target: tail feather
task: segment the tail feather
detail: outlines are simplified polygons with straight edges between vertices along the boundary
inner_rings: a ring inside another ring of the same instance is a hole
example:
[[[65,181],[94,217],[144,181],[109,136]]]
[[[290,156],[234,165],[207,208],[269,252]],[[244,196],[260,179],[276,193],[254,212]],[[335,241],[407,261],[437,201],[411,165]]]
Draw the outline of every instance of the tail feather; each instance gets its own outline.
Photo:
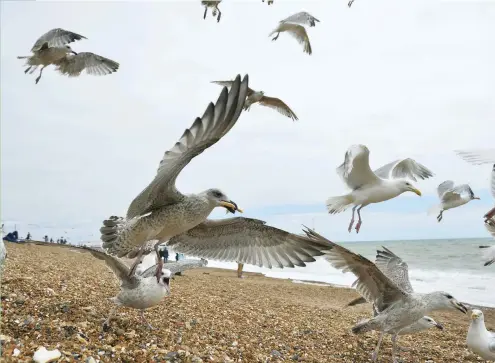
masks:
[[[370,323],[370,319],[365,319],[360,322],[352,328],[352,333],[355,334],[360,334],[365,333],[372,330],[372,329],[369,323]]]
[[[350,194],[335,197],[331,197],[327,199],[326,204],[328,210],[330,214],[336,214],[344,211],[349,208],[352,203],[354,202],[354,197]]]
[[[348,303],[346,306],[353,306],[365,303],[367,303],[366,299],[362,297],[358,297],[360,298],[357,298]]]

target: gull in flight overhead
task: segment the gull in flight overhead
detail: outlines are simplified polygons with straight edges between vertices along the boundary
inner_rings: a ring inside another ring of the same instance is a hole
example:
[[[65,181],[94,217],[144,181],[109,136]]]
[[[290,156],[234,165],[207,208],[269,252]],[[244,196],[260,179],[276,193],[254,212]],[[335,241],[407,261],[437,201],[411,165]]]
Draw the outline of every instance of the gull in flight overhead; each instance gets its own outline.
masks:
[[[158,253],[158,246],[166,242],[178,253],[207,259],[216,258],[221,260],[255,264],[266,267],[284,267],[305,266],[305,262],[315,262],[314,256],[319,256],[329,249],[329,244],[316,242],[308,238],[289,233],[266,225],[263,221],[247,218],[234,218],[215,221],[206,219],[215,207],[222,207],[233,213],[242,210],[219,189],[214,188],[195,194],[185,195],[178,191],[175,185],[176,179],[182,170],[192,159],[217,142],[233,127],[242,111],[248,91],[248,75],[242,81],[238,74],[229,91],[224,86],[215,105],[211,102],[202,117],[195,120],[171,150],[166,151],[159,165],[156,177],[132,202],[128,209],[126,218],[112,217],[104,221],[100,230],[103,243],[102,247],[110,254],[120,257],[131,255],[137,258],[130,271],[131,275],[142,260],[144,251],[151,242],[159,260],[156,269],[156,276],[159,280],[163,262]]]
[[[486,261],[483,266],[488,266],[494,263],[495,263],[495,245],[491,246],[484,245],[478,247],[485,250],[484,255],[484,257],[483,257]],[[485,220],[485,227],[490,234],[491,234],[494,239],[495,237],[495,217],[493,217],[490,219]]]
[[[248,87],[247,93],[247,97],[244,109],[248,111],[253,104],[257,103],[263,106],[269,107],[275,110],[281,114],[292,119],[294,121],[299,119],[294,112],[290,109],[288,105],[278,98],[270,97],[264,95],[264,91],[255,91]],[[233,81],[212,81],[211,83],[231,88]]]
[[[441,183],[437,188],[437,193],[440,200],[440,204],[432,207],[429,211],[430,214],[435,213],[439,211],[437,218],[439,223],[443,218],[443,212],[447,210],[461,206],[473,200],[479,200],[480,198],[475,196],[472,190],[469,185],[465,184],[454,186],[454,181],[448,180]]]
[[[408,264],[388,249],[382,246],[383,250],[377,250],[375,264],[383,273],[387,277],[398,287],[404,291],[409,293],[413,293],[413,289],[408,274]],[[424,316],[414,323],[399,331],[398,335],[403,335],[414,334],[434,327],[443,330],[443,326],[435,321],[434,319],[428,316]],[[372,362],[377,360],[379,350],[383,337],[384,333],[381,331],[378,343],[373,354]],[[347,306],[352,306],[364,303],[367,301],[363,296],[350,302]],[[377,306],[373,303],[373,309],[374,317],[380,314]],[[396,332],[390,330],[388,333],[392,335]],[[403,350],[408,350],[404,348],[398,347]]]
[[[277,40],[281,32],[286,32],[295,38],[299,43],[303,45],[303,51],[311,56],[312,50],[308,35],[306,30],[303,25],[308,25],[311,27],[315,27],[315,23],[320,21],[306,12],[299,12],[279,22],[277,28],[270,33],[269,36],[276,34],[276,36],[272,38],[272,42],[273,41]]]
[[[291,23],[303,25],[307,25],[313,28],[316,24],[316,22],[320,22],[320,21],[308,13],[303,11],[290,16],[279,22],[282,23]]]
[[[333,267],[342,271],[353,273],[358,279],[351,285],[368,301],[373,303],[378,314],[370,319],[365,319],[352,328],[353,334],[361,334],[373,330],[392,334],[393,347],[392,352],[392,362],[398,362],[396,353],[398,336],[401,330],[415,323],[429,312],[437,310],[456,309],[466,314],[468,309],[447,292],[439,291],[423,294],[406,291],[391,280],[377,266],[367,259],[339,245],[328,240],[313,230],[305,227],[305,234],[316,241],[326,242],[332,245],[332,249],[326,253],[326,259]]]
[[[488,163],[490,164],[495,163],[495,148],[489,148],[485,149],[477,149],[457,150],[455,151],[461,158],[470,163],[476,165],[484,164]]]
[[[269,5],[273,4],[274,0],[268,0],[267,3]],[[265,1],[266,0],[262,0],[263,4]]]
[[[217,16],[217,22],[219,22],[221,17],[221,12],[218,6],[221,2],[221,0],[215,1],[207,0],[202,0],[201,2],[203,6],[204,4],[205,9],[204,14],[204,19],[206,19],[208,8],[212,8],[212,15],[213,17]],[[217,14],[217,10],[218,12],[218,17]]]
[[[484,321],[484,315],[482,311],[474,308],[471,315],[472,320],[468,332],[466,342],[469,349],[485,360],[491,361],[495,361],[495,333],[487,330]]]
[[[27,59],[26,64],[27,68],[25,72],[31,74],[41,65],[40,73],[34,82],[37,84],[41,78],[44,68],[52,64],[56,66],[56,70],[62,74],[71,77],[79,76],[85,68],[88,74],[95,75],[106,75],[117,71],[119,67],[119,63],[104,57],[89,52],[75,53],[68,44],[75,41],[87,38],[79,34],[68,31],[60,28],[56,28],[49,31],[41,36],[35,43],[31,50],[34,55],[28,56],[18,56],[17,59]]]
[[[431,171],[421,164],[410,158],[400,159],[387,164],[376,170],[372,171],[369,164],[369,149],[363,145],[352,145],[345,154],[345,160],[336,170],[338,175],[342,178],[344,182],[352,191],[345,195],[329,198],[326,203],[329,213],[334,214],[342,212],[349,208],[350,205],[354,205],[348,231],[351,232],[354,222],[355,211],[357,207],[358,221],[355,228],[358,234],[362,223],[360,210],[369,204],[382,202],[396,197],[405,192],[409,191],[421,196],[421,192],[412,185],[406,178],[416,181],[416,178],[425,179],[434,175]]]

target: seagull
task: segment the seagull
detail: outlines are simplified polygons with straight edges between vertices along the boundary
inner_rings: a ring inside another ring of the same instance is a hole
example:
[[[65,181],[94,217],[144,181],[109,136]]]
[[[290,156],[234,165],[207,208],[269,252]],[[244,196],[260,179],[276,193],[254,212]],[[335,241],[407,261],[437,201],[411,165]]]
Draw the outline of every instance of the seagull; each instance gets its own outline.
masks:
[[[479,246],[479,248],[484,249],[485,249],[484,256],[485,261],[484,266],[488,266],[494,263],[495,263],[495,245],[491,246],[487,246],[485,245],[483,246]],[[495,238],[495,217],[493,217],[490,219],[485,220],[485,227],[491,235]]]
[[[280,21],[278,27],[272,31],[268,36],[273,36],[271,35],[277,34],[272,38],[272,42],[273,41],[277,40],[281,32],[287,32],[295,38],[299,43],[303,45],[303,49],[304,53],[311,55],[312,54],[312,50],[308,35],[304,26],[297,24],[288,22]]]
[[[309,238],[322,243],[326,242],[332,246],[331,250],[326,253],[325,259],[335,268],[347,272],[352,272],[358,279],[351,285],[368,301],[373,303],[378,313],[372,318],[361,321],[351,329],[354,334],[361,334],[373,330],[385,333],[392,333],[392,340],[393,344],[392,355],[393,362],[396,362],[397,338],[400,331],[421,319],[427,313],[435,310],[456,309],[467,314],[467,308],[447,292],[437,291],[425,294],[409,292],[398,286],[382,272],[378,266],[362,256],[358,255],[343,247],[328,240],[316,232],[304,226],[304,231]]]
[[[395,284],[399,288],[408,293],[413,293],[414,291],[410,282],[408,271],[408,264],[390,250],[382,246],[383,250],[377,250],[375,264],[381,272]],[[403,335],[414,334],[433,327],[443,330],[443,326],[435,321],[434,319],[428,316],[422,316],[419,320],[399,331],[398,334]],[[379,349],[383,338],[384,332],[381,332],[378,343],[373,354],[373,362],[377,360]],[[367,302],[365,298],[362,297],[351,301],[347,306],[351,306]],[[381,312],[375,304],[373,305],[374,318]],[[388,333],[392,335],[396,332],[394,331],[389,331]],[[401,350],[407,350],[404,348],[399,347]]]
[[[44,68],[52,64],[56,66],[56,70],[65,75],[71,77],[78,76],[85,68],[88,74],[97,75],[106,75],[117,71],[119,67],[119,63],[104,57],[89,52],[75,53],[68,44],[75,41],[87,38],[79,34],[59,28],[55,28],[42,35],[35,43],[31,50],[34,55],[28,56],[18,56],[17,59],[27,59],[25,73],[29,72],[31,74],[41,65],[43,66],[35,82],[37,84],[41,78]]]
[[[387,164],[376,170],[372,171],[369,164],[369,149],[363,145],[352,145],[345,154],[345,160],[336,170],[338,175],[342,178],[344,182],[352,191],[345,195],[334,197],[330,197],[326,202],[327,207],[330,214],[335,214],[345,211],[350,205],[354,205],[352,212],[352,217],[348,229],[350,233],[354,223],[354,217],[357,206],[358,222],[355,228],[358,234],[362,223],[360,210],[369,204],[382,202],[396,197],[405,192],[409,191],[421,196],[421,192],[412,185],[409,181],[403,178],[408,178],[415,181],[419,178],[424,180],[434,175],[431,171],[421,164],[410,158],[397,160]]]
[[[477,149],[457,150],[455,151],[460,157],[466,161],[475,165],[490,163],[495,163],[495,148],[488,148],[484,149]]]
[[[355,0],[350,0],[348,3],[348,4],[349,9],[352,5],[354,1]]]
[[[282,23],[290,23],[304,25],[310,25],[308,26],[313,27],[315,26],[315,22],[320,22],[320,21],[308,13],[303,11],[290,16],[279,22]]]
[[[264,95],[264,91],[255,91],[248,87],[247,93],[247,97],[244,109],[248,111],[252,104],[258,103],[263,106],[269,107],[277,111],[281,114],[290,118],[294,121],[299,119],[298,118],[295,113],[290,109],[288,105],[278,98],[270,97]],[[211,83],[217,84],[221,86],[231,87],[234,81],[212,81]]]
[[[469,349],[485,360],[495,361],[495,333],[487,330],[484,321],[484,315],[482,311],[474,308],[471,315],[472,321],[469,328],[466,341]]]
[[[176,179],[182,170],[192,159],[217,142],[233,127],[242,111],[248,91],[248,75],[242,80],[238,74],[229,92],[224,86],[215,105],[211,102],[202,117],[196,119],[170,151],[166,151],[159,165],[157,175],[153,181],[133,200],[128,209],[126,218],[113,216],[103,221],[103,225],[100,229],[102,246],[109,254],[122,257],[130,253],[135,254],[136,248],[140,248],[130,272],[131,276],[143,257],[143,252],[152,240],[154,251],[159,259],[156,268],[156,278],[160,279],[163,262],[158,253],[158,246],[166,242],[176,252],[191,256],[209,259],[213,256],[221,260],[255,264],[266,267],[284,267],[305,266],[305,262],[315,262],[314,256],[320,256],[331,247],[327,244],[318,242],[265,225],[263,221],[247,218],[234,218],[215,221],[206,219],[215,207],[222,207],[234,214],[241,209],[219,189],[214,188],[195,194],[185,195],[178,191],[175,185]],[[218,172],[228,172],[219,167]]]
[[[472,190],[469,185],[465,184],[454,186],[454,181],[448,180],[441,183],[437,188],[438,197],[440,198],[440,204],[432,207],[429,212],[431,213],[435,212],[439,210],[439,213],[437,217],[438,222],[442,221],[444,211],[461,206],[473,200],[479,200],[480,198],[475,196]]]
[[[267,1],[268,5],[269,5],[273,4],[274,0],[269,0]],[[265,1],[266,0],[262,0],[263,4]]]
[[[221,2],[221,0],[217,1],[205,0],[206,1],[201,1],[202,5],[206,6],[205,7],[204,15],[204,19],[206,19],[208,8],[212,8],[212,15],[213,17],[217,16],[217,22],[219,22],[221,17],[221,12],[218,6]],[[218,17],[217,14],[217,10],[218,12]]]

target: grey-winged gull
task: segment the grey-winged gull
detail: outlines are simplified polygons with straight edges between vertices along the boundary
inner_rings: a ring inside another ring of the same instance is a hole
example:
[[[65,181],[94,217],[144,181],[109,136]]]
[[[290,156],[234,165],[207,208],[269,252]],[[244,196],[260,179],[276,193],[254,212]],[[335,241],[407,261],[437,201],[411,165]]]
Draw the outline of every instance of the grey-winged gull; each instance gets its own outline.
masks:
[[[469,349],[485,360],[495,361],[495,333],[487,330],[485,324],[483,311],[473,308],[471,316],[472,320],[468,330],[466,342]]]
[[[303,25],[307,25],[313,28],[316,24],[316,22],[320,22],[319,20],[307,12],[303,11],[298,13],[297,13],[290,16],[280,21],[280,23],[290,23]]]
[[[371,319],[367,319],[360,322],[351,329],[354,334],[360,334],[374,330],[386,333],[391,332],[393,345],[392,352],[392,359],[396,363],[397,340],[400,330],[414,323],[431,311],[446,309],[456,309],[466,314],[467,308],[447,292],[437,291],[425,294],[405,291],[390,279],[373,263],[362,256],[358,255],[343,247],[328,240],[313,230],[305,227],[304,231],[312,240],[330,243],[333,248],[325,254],[325,259],[335,268],[347,272],[352,272],[357,278],[353,285],[360,294],[368,301],[373,303],[379,313]]]
[[[39,66],[43,66],[35,82],[37,84],[41,78],[43,70],[48,66],[53,64],[60,73],[70,77],[79,76],[82,71],[86,68],[87,73],[93,75],[106,75],[117,71],[119,67],[119,63],[109,59],[90,52],[75,53],[68,44],[75,41],[87,38],[79,34],[59,28],[55,28],[42,35],[35,43],[31,50],[34,55],[28,56],[18,56],[17,59],[27,59],[25,73],[29,72],[31,75]]]
[[[443,219],[443,215],[444,211],[455,208],[459,207],[473,200],[479,200],[480,198],[476,196],[471,188],[468,184],[463,184],[455,186],[453,180],[448,180],[441,183],[437,188],[437,193],[441,203],[430,208],[429,213],[439,213],[437,216],[437,221],[439,222]]]
[[[326,202],[327,208],[330,214],[336,214],[344,211],[354,204],[351,220],[347,230],[351,232],[354,222],[355,211],[357,207],[358,221],[355,228],[358,234],[362,223],[362,221],[360,213],[361,209],[372,203],[379,203],[396,197],[405,192],[409,191],[421,196],[421,192],[410,183],[406,178],[416,181],[416,178],[425,179],[434,175],[431,171],[421,164],[410,158],[400,159],[387,164],[376,170],[372,171],[369,162],[369,149],[364,145],[352,145],[346,152],[344,162],[336,169],[337,173],[351,190],[351,192],[345,195],[328,198]]]
[[[494,263],[495,263],[495,245],[491,246],[483,245],[478,247],[484,249],[484,252],[483,257],[485,261],[484,266],[488,266]],[[495,237],[495,217],[485,220],[484,224],[487,231],[491,234],[494,239]]]
[[[204,19],[206,19],[208,8],[212,8],[212,16],[217,18],[217,22],[219,22],[222,14],[218,6],[221,2],[221,0],[214,1],[208,0],[202,0],[201,2],[203,6],[204,4],[205,9],[204,14]],[[218,12],[218,16],[217,16],[217,12]]]
[[[196,119],[190,129],[186,130],[180,139],[171,150],[165,152],[154,180],[133,200],[128,209],[126,218],[111,217],[103,222],[104,226],[100,229],[104,248],[108,253],[121,257],[135,253],[136,247],[140,249],[131,271],[141,262],[144,249],[152,239],[158,257],[157,245],[166,242],[176,252],[195,257],[253,264],[266,267],[286,267],[305,266],[305,262],[315,262],[314,256],[319,256],[331,247],[325,242],[319,242],[265,225],[265,222],[248,218],[234,218],[219,220],[207,220],[208,216],[215,207],[223,207],[233,213],[240,208],[221,191],[217,189],[209,189],[201,193],[184,195],[177,190],[174,182],[181,171],[192,159],[217,142],[234,126],[244,106],[249,87],[247,74],[242,80],[238,74],[229,91],[224,86],[215,105],[211,102],[202,117]],[[156,271],[157,279],[164,263],[160,259]]]
[[[299,119],[296,115],[285,102],[278,98],[270,97],[264,95],[264,91],[255,91],[248,87],[247,93],[247,97],[244,109],[248,111],[253,104],[257,103],[263,106],[271,108],[283,115],[290,118],[294,121]],[[231,87],[233,82],[234,81],[212,81],[211,83],[217,84],[222,86]]]
[[[312,53],[312,48],[310,42],[309,37],[306,30],[304,26],[293,22],[280,21],[276,28],[267,36],[272,36],[276,34],[272,39],[272,41],[277,40],[280,35],[280,33],[285,32],[289,34],[300,43],[303,47],[303,52],[309,55],[313,54]]]
[[[375,265],[397,286],[407,293],[413,293],[413,289],[409,277],[407,263],[390,250],[382,246],[383,250],[377,250]],[[423,316],[422,318],[410,325],[400,330],[398,335],[403,335],[414,334],[434,327],[443,330],[443,326],[435,321],[434,319],[428,316]],[[372,360],[376,361],[381,343],[383,338],[384,332],[380,333],[379,341],[374,351]],[[367,302],[365,298],[361,297],[350,302],[347,306],[351,306]],[[373,304],[373,310],[374,316],[377,316],[380,312],[375,304]],[[393,336],[394,331],[387,332]]]

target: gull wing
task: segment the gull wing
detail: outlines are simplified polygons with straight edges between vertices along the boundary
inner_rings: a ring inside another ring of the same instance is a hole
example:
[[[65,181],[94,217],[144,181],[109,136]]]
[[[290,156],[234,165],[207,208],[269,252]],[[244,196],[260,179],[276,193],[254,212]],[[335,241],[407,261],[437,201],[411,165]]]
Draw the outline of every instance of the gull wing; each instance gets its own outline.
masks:
[[[290,16],[279,22],[282,23],[291,23],[303,25],[310,25],[308,26],[313,27],[315,26],[315,22],[320,22],[320,21],[308,13],[303,11]]]
[[[454,182],[450,180],[449,180],[442,182],[437,188],[437,193],[439,198],[442,199],[442,197],[445,193],[446,192],[453,189],[454,187]]]
[[[495,217],[491,217],[493,218],[486,220],[484,224],[487,231],[491,234],[494,239],[495,237]]]
[[[369,149],[363,145],[353,145],[346,151],[344,163],[339,166],[336,170],[338,175],[342,178],[345,183],[350,189],[354,190],[358,189],[364,185],[372,184],[378,182],[378,178],[371,169],[369,163]]]
[[[308,35],[305,28],[302,25],[282,22],[283,23],[279,23],[278,27],[268,35],[270,36],[276,33],[282,32],[286,32],[296,39],[299,43],[303,45],[303,51],[311,56],[312,50]]]
[[[90,52],[82,52],[75,55],[70,55],[63,58],[56,63],[56,70],[65,75],[72,77],[79,76],[84,69],[87,73],[91,75],[107,75],[116,72],[119,68],[119,63],[112,60]]]
[[[305,234],[315,241],[326,242],[332,245],[332,249],[326,253],[325,259],[335,268],[345,272],[352,272],[358,279],[352,284],[360,294],[368,301],[373,303],[378,311],[383,311],[391,305],[409,295],[388,278],[374,263],[360,255],[356,254],[345,248],[328,240],[309,228],[305,227]]]
[[[476,165],[484,164],[489,163],[495,163],[495,148],[487,148],[485,149],[473,149],[459,150],[455,151],[461,158],[470,163]]]
[[[128,209],[127,214],[128,219],[148,213],[163,206],[177,202],[184,197],[176,188],[175,183],[177,177],[182,170],[192,159],[217,142],[234,126],[243,108],[246,98],[249,78],[246,74],[241,83],[240,74],[235,80],[228,93],[227,88],[223,88],[215,105],[210,103],[202,117],[196,119],[191,127],[185,131],[180,139],[173,148],[165,152],[157,170],[157,174],[153,181],[133,200]]]
[[[294,112],[290,109],[288,105],[278,98],[264,96],[260,99],[259,103],[264,106],[269,107],[279,112],[279,113],[292,119],[293,121],[298,120],[298,118]]]
[[[164,263],[163,267],[171,271],[171,277],[177,273],[192,269],[205,267],[208,263],[207,260],[202,259],[200,260],[194,260],[190,259],[188,260],[184,260]],[[156,271],[156,264],[143,271],[140,276],[143,278],[154,276]]]
[[[376,266],[397,286],[404,291],[408,293],[412,293],[413,291],[412,285],[411,285],[408,273],[408,266],[406,262],[405,262],[391,251],[385,247],[382,246],[383,250],[377,250],[377,253],[375,261]]]
[[[491,177],[491,193],[494,198],[495,198],[495,163],[492,168]]]
[[[218,84],[216,85],[224,86],[228,88],[231,88],[234,81],[213,81],[210,83]],[[247,96],[249,96],[254,93],[254,92],[255,91],[248,87]]]
[[[275,267],[281,268],[298,266],[305,267],[306,263],[316,261],[313,257],[322,255],[332,247],[325,241],[315,241],[304,236],[293,234],[277,228],[266,225],[264,221],[241,217],[236,217],[219,220],[207,220],[186,232],[170,239],[167,245],[175,251],[191,256],[214,260],[236,262],[270,268]]]
[[[466,184],[456,186],[452,189],[447,191],[442,195],[441,199],[442,203],[448,203],[457,200],[461,198],[463,199],[467,197],[471,198],[474,197],[474,193],[470,187],[470,186]]]
[[[77,40],[86,39],[87,38],[79,34],[59,28],[56,28],[49,31],[44,34],[36,41],[31,50],[31,52],[37,51],[46,43],[48,43],[48,47],[62,47],[68,44]]]
[[[377,176],[383,179],[389,179],[408,178],[417,181],[416,177],[424,180],[435,175],[431,171],[421,164],[410,158],[405,159],[400,159],[387,164],[376,170],[374,172]]]

